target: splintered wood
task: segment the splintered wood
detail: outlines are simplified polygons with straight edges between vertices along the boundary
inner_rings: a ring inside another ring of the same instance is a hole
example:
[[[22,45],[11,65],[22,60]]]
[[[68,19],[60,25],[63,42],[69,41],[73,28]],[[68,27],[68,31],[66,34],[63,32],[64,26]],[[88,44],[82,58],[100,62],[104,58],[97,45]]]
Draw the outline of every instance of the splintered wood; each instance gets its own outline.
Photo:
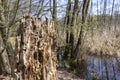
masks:
[[[49,21],[47,17],[45,22],[42,21],[41,18],[32,18],[31,15],[25,15],[21,20],[19,32],[17,50],[18,50],[18,54],[16,54],[16,56],[19,55],[19,62],[18,60],[19,65],[16,67],[18,67],[18,71],[22,71],[22,76],[24,80],[57,80],[56,71],[56,61],[55,44],[55,34],[54,23]]]

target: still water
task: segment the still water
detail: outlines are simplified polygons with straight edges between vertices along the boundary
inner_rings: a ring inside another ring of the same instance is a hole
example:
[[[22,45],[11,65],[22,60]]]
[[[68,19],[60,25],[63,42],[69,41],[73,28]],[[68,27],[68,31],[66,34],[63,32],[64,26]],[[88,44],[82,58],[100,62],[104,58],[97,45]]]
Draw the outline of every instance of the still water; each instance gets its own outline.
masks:
[[[119,60],[116,58],[111,57],[113,58],[110,57],[100,57],[92,56],[88,56],[87,59],[86,63],[87,61],[87,80],[120,80],[120,75],[119,68],[120,68],[119,64]]]

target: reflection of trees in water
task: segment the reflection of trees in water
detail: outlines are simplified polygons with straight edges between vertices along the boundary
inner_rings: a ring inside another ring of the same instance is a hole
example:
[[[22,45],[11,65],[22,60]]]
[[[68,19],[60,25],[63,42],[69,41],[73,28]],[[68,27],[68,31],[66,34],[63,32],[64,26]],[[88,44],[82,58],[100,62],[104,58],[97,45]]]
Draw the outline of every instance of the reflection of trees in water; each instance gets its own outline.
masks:
[[[119,80],[120,74],[119,76],[120,72],[118,71],[119,69],[119,65],[117,60],[115,59],[117,58],[103,57],[104,56],[100,57],[92,56],[88,56],[87,61],[87,71],[88,73],[87,74],[88,80],[98,79],[103,80]]]

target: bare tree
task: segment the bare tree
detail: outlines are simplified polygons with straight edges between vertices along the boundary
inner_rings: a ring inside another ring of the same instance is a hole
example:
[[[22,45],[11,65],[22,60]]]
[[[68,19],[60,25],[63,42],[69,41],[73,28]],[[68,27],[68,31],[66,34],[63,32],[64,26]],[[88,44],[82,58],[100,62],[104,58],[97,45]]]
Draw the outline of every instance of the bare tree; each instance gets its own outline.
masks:
[[[74,53],[75,51],[75,56],[77,56],[77,54],[79,51],[79,49],[82,43],[83,33],[83,27],[85,26],[83,26],[85,23],[88,11],[90,0],[84,0],[82,12],[82,25],[80,31],[79,36],[76,47]]]
[[[71,21],[71,0],[68,0],[66,12],[65,22],[64,20],[66,31],[66,46],[65,53],[65,57],[67,60],[67,56],[69,52],[69,32],[68,28],[70,27]]]
[[[72,31],[73,27],[75,26],[76,22],[77,15],[79,10],[78,11],[79,7],[79,0],[75,0],[74,4],[74,8],[72,16],[71,24],[71,28],[70,37],[69,43],[71,47],[72,58],[74,56],[74,52],[73,54],[74,48],[74,35]]]
[[[0,29],[1,34],[1,38],[3,41],[4,51],[0,54],[2,55],[0,55],[3,60],[2,59],[3,63],[3,66],[6,66],[8,68],[2,67],[6,69],[4,69],[5,71],[4,72],[11,74],[11,70],[10,63],[11,63],[9,59],[8,54],[13,54],[14,53],[13,50],[10,49],[12,49],[10,45],[9,47],[7,44],[7,39],[8,41],[10,27],[14,24],[16,17],[18,9],[19,1],[20,0],[16,0],[14,6],[14,8],[15,6],[14,11],[11,12],[11,9],[8,5],[8,4],[7,0],[0,0],[0,8],[1,6],[0,11],[1,11],[0,16],[0,22],[1,22],[0,26],[4,26],[2,27],[4,28]],[[11,13],[13,16],[10,16]]]
[[[57,13],[57,0],[53,0],[53,12],[52,16],[53,20],[55,23],[56,25]]]

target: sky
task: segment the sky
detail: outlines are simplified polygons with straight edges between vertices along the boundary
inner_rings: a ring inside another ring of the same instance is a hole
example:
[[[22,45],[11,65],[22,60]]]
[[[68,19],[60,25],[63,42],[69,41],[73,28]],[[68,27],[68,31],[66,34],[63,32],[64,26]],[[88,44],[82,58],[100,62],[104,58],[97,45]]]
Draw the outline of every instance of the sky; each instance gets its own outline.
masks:
[[[91,3],[90,1],[89,12],[91,14],[92,14],[96,15],[102,13],[103,13],[104,7],[104,1],[106,0],[91,0],[93,2]],[[66,3],[67,5],[67,0],[57,0],[58,2],[58,6],[64,5],[62,7],[58,7],[57,9],[58,13],[57,15],[58,17],[62,17],[65,16],[66,5],[65,7]],[[106,14],[111,14],[112,10],[113,0],[107,0]],[[120,0],[114,0],[115,2],[114,7],[114,11],[118,11],[116,10],[120,11]],[[92,9],[91,10],[91,5],[93,5]],[[97,1],[98,1],[98,8],[97,5]],[[82,1],[84,0],[79,0]],[[75,0],[71,0],[73,1]],[[97,12],[98,12],[98,13],[97,14]],[[119,11],[119,13],[120,13],[120,12]]]
[[[89,13],[90,14],[92,15],[103,14],[104,6],[104,1],[107,1],[106,14],[111,14],[112,10],[113,0],[97,0],[90,0]],[[57,18],[60,19],[64,17],[65,17],[66,13],[67,1],[69,0],[57,0]],[[120,0],[114,0],[115,1],[114,10],[115,11],[119,11],[120,14]],[[52,19],[51,12],[47,12],[44,14],[50,16],[48,17]],[[49,7],[45,7],[49,9],[50,5],[48,4],[47,6]],[[46,0],[45,1],[46,3],[45,4],[50,0]],[[84,0],[80,0],[78,1],[82,1]],[[93,5],[92,7],[91,9],[91,5]],[[51,0],[52,2],[54,0]],[[71,1],[74,2],[74,0]],[[54,2],[50,3],[52,4]],[[97,3],[97,1],[98,1],[98,4]],[[98,8],[97,6],[97,5],[98,5]]]
[[[107,0],[107,4],[106,11],[107,14],[111,14],[113,2],[113,0]],[[101,10],[102,12],[104,8],[104,0],[98,0],[98,10],[99,14]],[[97,14],[97,0],[92,0],[93,5],[92,14]],[[120,10],[120,0],[114,0],[115,2],[114,7],[114,11]]]

